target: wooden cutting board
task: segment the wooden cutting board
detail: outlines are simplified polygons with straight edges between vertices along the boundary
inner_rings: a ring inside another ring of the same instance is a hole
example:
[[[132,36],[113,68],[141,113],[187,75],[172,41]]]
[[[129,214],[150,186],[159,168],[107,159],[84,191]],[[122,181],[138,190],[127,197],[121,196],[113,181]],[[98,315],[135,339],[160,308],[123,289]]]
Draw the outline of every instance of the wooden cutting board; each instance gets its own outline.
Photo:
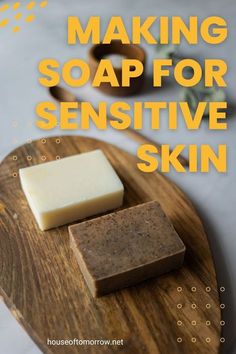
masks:
[[[12,152],[1,164],[0,172],[0,291],[3,299],[16,318],[45,353],[108,353],[153,354],[158,353],[165,354],[218,353],[220,342],[220,314],[219,297],[214,266],[206,235],[200,219],[188,198],[171,182],[159,173],[146,174],[139,171],[136,166],[137,161],[135,157],[110,144],[84,137],[59,137],[39,140],[25,145]],[[69,246],[68,230],[66,226],[45,232],[39,230],[21,189],[18,176],[19,168],[41,163],[74,154],[93,150],[98,148],[102,149],[112,163],[125,185],[125,195],[124,208],[155,199],[159,201],[163,208],[170,218],[187,248],[187,252],[184,266],[179,270],[130,288],[96,299],[92,298],[87,288],[75,258]],[[124,339],[124,346],[47,346],[47,339]]]

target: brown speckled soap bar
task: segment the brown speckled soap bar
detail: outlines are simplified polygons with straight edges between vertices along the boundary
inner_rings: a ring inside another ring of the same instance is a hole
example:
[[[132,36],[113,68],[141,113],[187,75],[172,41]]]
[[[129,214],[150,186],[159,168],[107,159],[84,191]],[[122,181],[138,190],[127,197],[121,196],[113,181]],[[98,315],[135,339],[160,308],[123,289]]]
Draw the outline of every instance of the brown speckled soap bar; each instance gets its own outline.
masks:
[[[136,284],[146,279],[157,276],[182,266],[185,251],[185,247],[169,220],[162,210],[158,202],[153,201],[116,212],[91,220],[80,223],[69,227],[71,245],[76,255],[81,270],[89,288],[93,296],[98,296],[129,286]]]

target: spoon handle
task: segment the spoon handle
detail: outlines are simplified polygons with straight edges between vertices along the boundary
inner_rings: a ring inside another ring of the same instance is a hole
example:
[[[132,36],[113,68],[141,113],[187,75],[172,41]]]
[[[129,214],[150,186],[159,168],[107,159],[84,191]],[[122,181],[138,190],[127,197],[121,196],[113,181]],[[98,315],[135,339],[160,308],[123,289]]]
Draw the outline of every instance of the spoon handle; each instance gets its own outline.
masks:
[[[151,144],[157,147],[158,148],[158,152],[161,156],[162,149],[161,148],[161,144],[147,137],[138,131],[137,131],[131,127],[121,131],[128,136],[135,141],[136,141],[142,144]],[[76,101],[80,103],[72,93],[66,89],[63,88],[59,86],[54,86],[49,89],[50,94],[55,100],[59,102],[66,101]],[[181,155],[178,156],[179,161],[182,165],[183,166],[189,166],[189,162],[186,158]],[[109,117],[108,118],[109,120],[113,120],[113,118]],[[79,104],[79,108],[80,110],[80,106]],[[172,150],[170,150],[171,154]]]

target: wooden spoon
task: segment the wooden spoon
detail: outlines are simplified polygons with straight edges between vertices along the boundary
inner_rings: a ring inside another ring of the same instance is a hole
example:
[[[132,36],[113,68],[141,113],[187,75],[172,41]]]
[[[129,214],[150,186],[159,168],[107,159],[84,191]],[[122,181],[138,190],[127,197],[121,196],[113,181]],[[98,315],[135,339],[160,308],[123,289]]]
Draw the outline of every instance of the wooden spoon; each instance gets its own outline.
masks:
[[[81,103],[75,95],[71,92],[59,86],[49,87],[49,92],[53,98],[59,102],[76,102]],[[121,131],[125,133],[125,134],[135,141],[136,141],[141,144],[151,144],[157,147],[158,149],[159,154],[161,154],[161,144],[149,138],[148,138],[139,132],[130,127]],[[187,159],[181,155],[180,154],[178,158],[180,163],[184,166],[189,166],[189,163]],[[113,120],[111,117],[107,117],[110,121]],[[172,151],[171,149],[170,152]]]

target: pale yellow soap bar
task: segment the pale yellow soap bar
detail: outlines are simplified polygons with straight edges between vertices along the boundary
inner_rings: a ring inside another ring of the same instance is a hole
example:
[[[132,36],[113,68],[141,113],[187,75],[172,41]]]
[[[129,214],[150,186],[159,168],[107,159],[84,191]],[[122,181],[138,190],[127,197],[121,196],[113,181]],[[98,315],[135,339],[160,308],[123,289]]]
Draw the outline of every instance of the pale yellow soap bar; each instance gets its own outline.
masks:
[[[45,230],[62,225],[97,214],[120,207],[123,201],[124,187],[115,171],[101,150],[96,150],[91,152],[81,154],[42,164],[20,169],[19,173],[22,187],[29,204],[34,215],[41,230]]]

